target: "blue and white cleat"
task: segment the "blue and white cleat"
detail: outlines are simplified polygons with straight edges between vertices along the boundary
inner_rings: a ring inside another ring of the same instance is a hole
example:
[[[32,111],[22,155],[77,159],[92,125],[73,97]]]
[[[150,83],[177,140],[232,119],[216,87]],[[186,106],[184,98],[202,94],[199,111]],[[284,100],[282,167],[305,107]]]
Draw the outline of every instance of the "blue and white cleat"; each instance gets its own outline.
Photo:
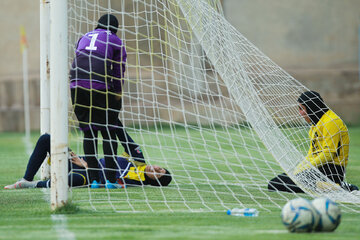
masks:
[[[117,183],[112,183],[108,180],[106,180],[105,188],[110,189],[114,189],[125,188],[125,186],[121,184]]]
[[[115,189],[116,188],[113,183],[112,183],[108,180],[106,180],[105,188],[110,189]]]
[[[100,188],[100,184],[95,180],[91,183],[90,189],[91,188],[95,189],[96,188]]]

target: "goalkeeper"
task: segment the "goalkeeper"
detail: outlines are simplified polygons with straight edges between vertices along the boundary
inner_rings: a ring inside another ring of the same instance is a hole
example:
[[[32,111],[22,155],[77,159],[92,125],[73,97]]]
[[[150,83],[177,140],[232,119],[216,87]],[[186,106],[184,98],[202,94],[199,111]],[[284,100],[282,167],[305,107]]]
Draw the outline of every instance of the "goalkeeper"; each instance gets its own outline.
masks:
[[[123,188],[127,186],[139,186],[143,185],[162,186],[168,186],[172,179],[170,172],[164,168],[158,166],[145,164],[138,166],[129,161],[123,157],[117,157],[117,167],[115,171],[116,179],[116,183],[111,183],[108,181],[103,173],[105,165],[104,159],[100,159],[100,163],[97,167],[102,171],[98,171],[101,184],[98,184],[97,187],[104,186],[107,188]],[[34,150],[28,162],[24,177],[13,184],[3,187],[6,189],[31,188],[49,188],[51,180],[39,181],[33,181],[34,177],[50,150],[50,135],[44,133],[38,140]],[[70,187],[85,186],[89,184],[87,171],[88,166],[87,162],[70,151],[71,159],[70,157],[68,180]]]
[[[312,91],[308,91],[301,94],[298,99],[299,107],[299,113],[311,127],[309,132],[310,140],[310,147],[306,159],[297,166],[294,172],[295,175],[302,175],[311,178],[311,166],[315,167],[330,180],[340,185],[345,189],[350,191],[359,189],[354,185],[348,184],[344,181],[345,170],[348,163],[349,147],[349,140],[348,129],[342,120],[331,110],[327,107],[319,93]],[[303,193],[303,190],[294,183],[287,174],[283,173],[269,181],[268,189],[272,191],[279,191]]]
[[[100,131],[103,138],[103,150],[105,158],[105,165],[108,170],[105,171],[106,177],[112,182],[116,182],[115,172],[110,170],[116,168],[117,143],[115,133],[118,123],[118,115],[121,108],[121,96],[125,66],[127,56],[125,48],[120,38],[116,35],[118,28],[118,20],[114,15],[108,14],[104,14],[98,21],[97,27],[80,38],[77,44],[74,58],[70,72],[70,85],[72,102],[75,114],[79,122],[80,128],[84,132],[83,145],[84,151],[89,168],[88,170],[90,182],[96,185],[99,181],[99,175],[97,170],[98,162],[96,158],[97,150],[97,142],[98,132]]]

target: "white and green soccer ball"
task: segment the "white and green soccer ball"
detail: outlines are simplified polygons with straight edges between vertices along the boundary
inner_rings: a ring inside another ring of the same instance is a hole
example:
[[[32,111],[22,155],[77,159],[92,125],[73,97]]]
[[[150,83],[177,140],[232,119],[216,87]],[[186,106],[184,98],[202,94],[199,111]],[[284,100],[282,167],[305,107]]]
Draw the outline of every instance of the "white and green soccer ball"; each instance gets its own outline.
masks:
[[[316,231],[333,231],[337,228],[340,223],[341,219],[341,211],[338,205],[333,201],[327,198],[323,197],[319,198],[317,198],[312,201],[312,204],[317,211],[319,212],[320,216],[320,220],[318,224],[315,228]]]
[[[309,232],[313,231],[318,224],[320,219],[320,216],[309,200],[302,198],[297,198],[287,202],[282,209],[281,215],[282,221],[286,228],[291,232]]]

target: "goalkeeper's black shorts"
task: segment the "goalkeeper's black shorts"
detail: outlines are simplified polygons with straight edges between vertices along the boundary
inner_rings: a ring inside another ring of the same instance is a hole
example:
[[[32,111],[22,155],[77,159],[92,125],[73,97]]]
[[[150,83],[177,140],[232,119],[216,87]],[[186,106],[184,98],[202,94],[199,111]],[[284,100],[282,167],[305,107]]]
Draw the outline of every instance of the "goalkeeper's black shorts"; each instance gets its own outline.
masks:
[[[80,129],[84,131],[88,130],[92,127],[100,130],[105,129],[108,127],[115,127],[117,123],[118,115],[121,108],[121,101],[115,100],[115,94],[111,92],[92,89],[88,89],[80,87],[76,87],[71,89],[71,97],[74,110],[76,116],[79,122]]]

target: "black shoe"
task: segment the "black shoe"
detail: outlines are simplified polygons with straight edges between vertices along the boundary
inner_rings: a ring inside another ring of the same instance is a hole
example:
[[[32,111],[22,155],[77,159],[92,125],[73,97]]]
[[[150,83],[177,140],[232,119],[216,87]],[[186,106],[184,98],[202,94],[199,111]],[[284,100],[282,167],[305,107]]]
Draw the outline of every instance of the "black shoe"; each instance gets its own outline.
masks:
[[[346,182],[342,182],[341,185],[342,188],[350,192],[357,190],[359,190],[359,189],[356,185],[350,184]]]

